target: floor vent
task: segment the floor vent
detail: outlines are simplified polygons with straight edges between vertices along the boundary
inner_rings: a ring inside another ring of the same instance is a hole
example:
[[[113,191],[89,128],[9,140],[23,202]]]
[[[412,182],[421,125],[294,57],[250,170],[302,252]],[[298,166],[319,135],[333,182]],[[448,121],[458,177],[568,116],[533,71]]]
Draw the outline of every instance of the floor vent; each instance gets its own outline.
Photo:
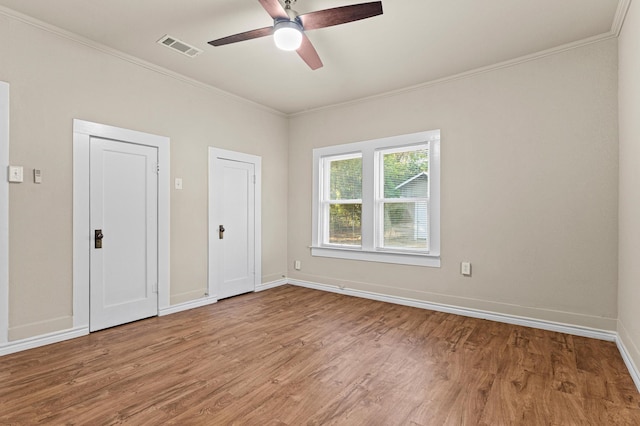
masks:
[[[202,50],[183,42],[175,38],[168,35],[166,35],[156,42],[180,53],[190,57],[194,57],[202,53]]]

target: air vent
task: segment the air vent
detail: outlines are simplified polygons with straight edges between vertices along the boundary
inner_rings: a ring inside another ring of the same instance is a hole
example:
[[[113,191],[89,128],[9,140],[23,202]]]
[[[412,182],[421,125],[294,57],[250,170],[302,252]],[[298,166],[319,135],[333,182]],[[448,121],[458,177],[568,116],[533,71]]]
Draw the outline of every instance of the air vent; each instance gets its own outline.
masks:
[[[203,52],[199,49],[175,38],[168,35],[166,35],[156,42],[180,53],[190,57],[194,57]]]

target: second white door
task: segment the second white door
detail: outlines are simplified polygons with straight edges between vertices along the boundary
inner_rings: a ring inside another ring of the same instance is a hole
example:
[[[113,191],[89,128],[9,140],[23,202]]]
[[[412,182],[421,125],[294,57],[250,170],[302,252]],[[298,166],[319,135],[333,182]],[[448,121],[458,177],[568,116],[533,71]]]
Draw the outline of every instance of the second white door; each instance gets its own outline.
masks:
[[[90,261],[90,330],[94,331],[156,315],[158,311],[158,295],[157,291],[158,273],[158,150],[154,147],[92,137],[90,143],[90,218],[92,239]]]
[[[225,298],[255,290],[256,264],[256,234],[255,223],[256,201],[256,165],[252,162],[236,161],[212,154],[211,160],[210,191],[210,215],[209,219],[210,235],[210,286],[219,299]]]

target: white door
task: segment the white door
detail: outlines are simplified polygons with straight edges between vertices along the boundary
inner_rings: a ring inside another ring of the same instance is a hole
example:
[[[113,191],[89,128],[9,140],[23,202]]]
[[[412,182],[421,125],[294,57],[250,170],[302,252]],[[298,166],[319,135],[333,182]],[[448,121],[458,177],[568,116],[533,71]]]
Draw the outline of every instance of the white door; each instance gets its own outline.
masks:
[[[158,311],[157,281],[158,283],[158,148],[94,137],[90,139],[90,226],[92,239],[90,261],[90,332],[156,315]]]
[[[225,158],[233,155],[213,155],[211,159],[210,184],[210,215],[209,219],[210,235],[210,292],[220,299],[248,292],[255,291],[258,257],[256,253],[259,240],[256,236],[256,181],[256,162]]]

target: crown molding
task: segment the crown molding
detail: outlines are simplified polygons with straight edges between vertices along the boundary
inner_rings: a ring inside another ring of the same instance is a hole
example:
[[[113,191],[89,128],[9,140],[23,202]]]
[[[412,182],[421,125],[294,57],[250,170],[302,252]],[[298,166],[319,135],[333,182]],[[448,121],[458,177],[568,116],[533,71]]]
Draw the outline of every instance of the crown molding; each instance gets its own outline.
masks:
[[[625,19],[629,9],[632,0],[619,0],[618,5],[612,26],[610,32],[616,36],[614,37],[618,37],[623,27]]]
[[[493,71],[514,66],[582,47],[612,39],[617,38],[617,34],[610,31],[600,35],[594,36],[524,56],[467,71],[438,79],[399,89],[378,94],[353,100],[310,109],[294,113],[288,114],[288,117],[295,117],[317,112],[346,107],[395,96],[454,81],[471,77]],[[631,1],[629,0],[620,0],[623,1]]]
[[[610,31],[602,34],[562,45],[542,51],[505,61],[456,74],[438,79],[403,88],[374,95],[349,101],[328,105],[288,114],[290,118],[317,112],[351,106],[371,101],[390,97],[461,79],[472,77],[476,75],[517,65],[585,46],[618,37],[621,31],[630,5],[632,0],[619,0],[613,22]]]
[[[12,19],[77,43],[132,64],[204,90],[212,92],[215,94],[245,105],[248,105],[281,117],[287,117],[285,113],[218,88],[144,60],[79,35],[8,8],[0,5],[0,14]]]
[[[632,0],[619,0],[612,26],[609,32],[520,57],[456,74],[438,79],[399,89],[357,99],[305,110],[288,114],[215,87],[125,53],[89,39],[5,7],[0,6],[0,14],[56,35],[73,41],[133,64],[208,91],[227,98],[271,113],[278,116],[291,118],[317,112],[351,106],[415,91],[437,85],[471,77],[488,72],[514,66],[592,44],[618,37],[623,26],[625,18]]]

